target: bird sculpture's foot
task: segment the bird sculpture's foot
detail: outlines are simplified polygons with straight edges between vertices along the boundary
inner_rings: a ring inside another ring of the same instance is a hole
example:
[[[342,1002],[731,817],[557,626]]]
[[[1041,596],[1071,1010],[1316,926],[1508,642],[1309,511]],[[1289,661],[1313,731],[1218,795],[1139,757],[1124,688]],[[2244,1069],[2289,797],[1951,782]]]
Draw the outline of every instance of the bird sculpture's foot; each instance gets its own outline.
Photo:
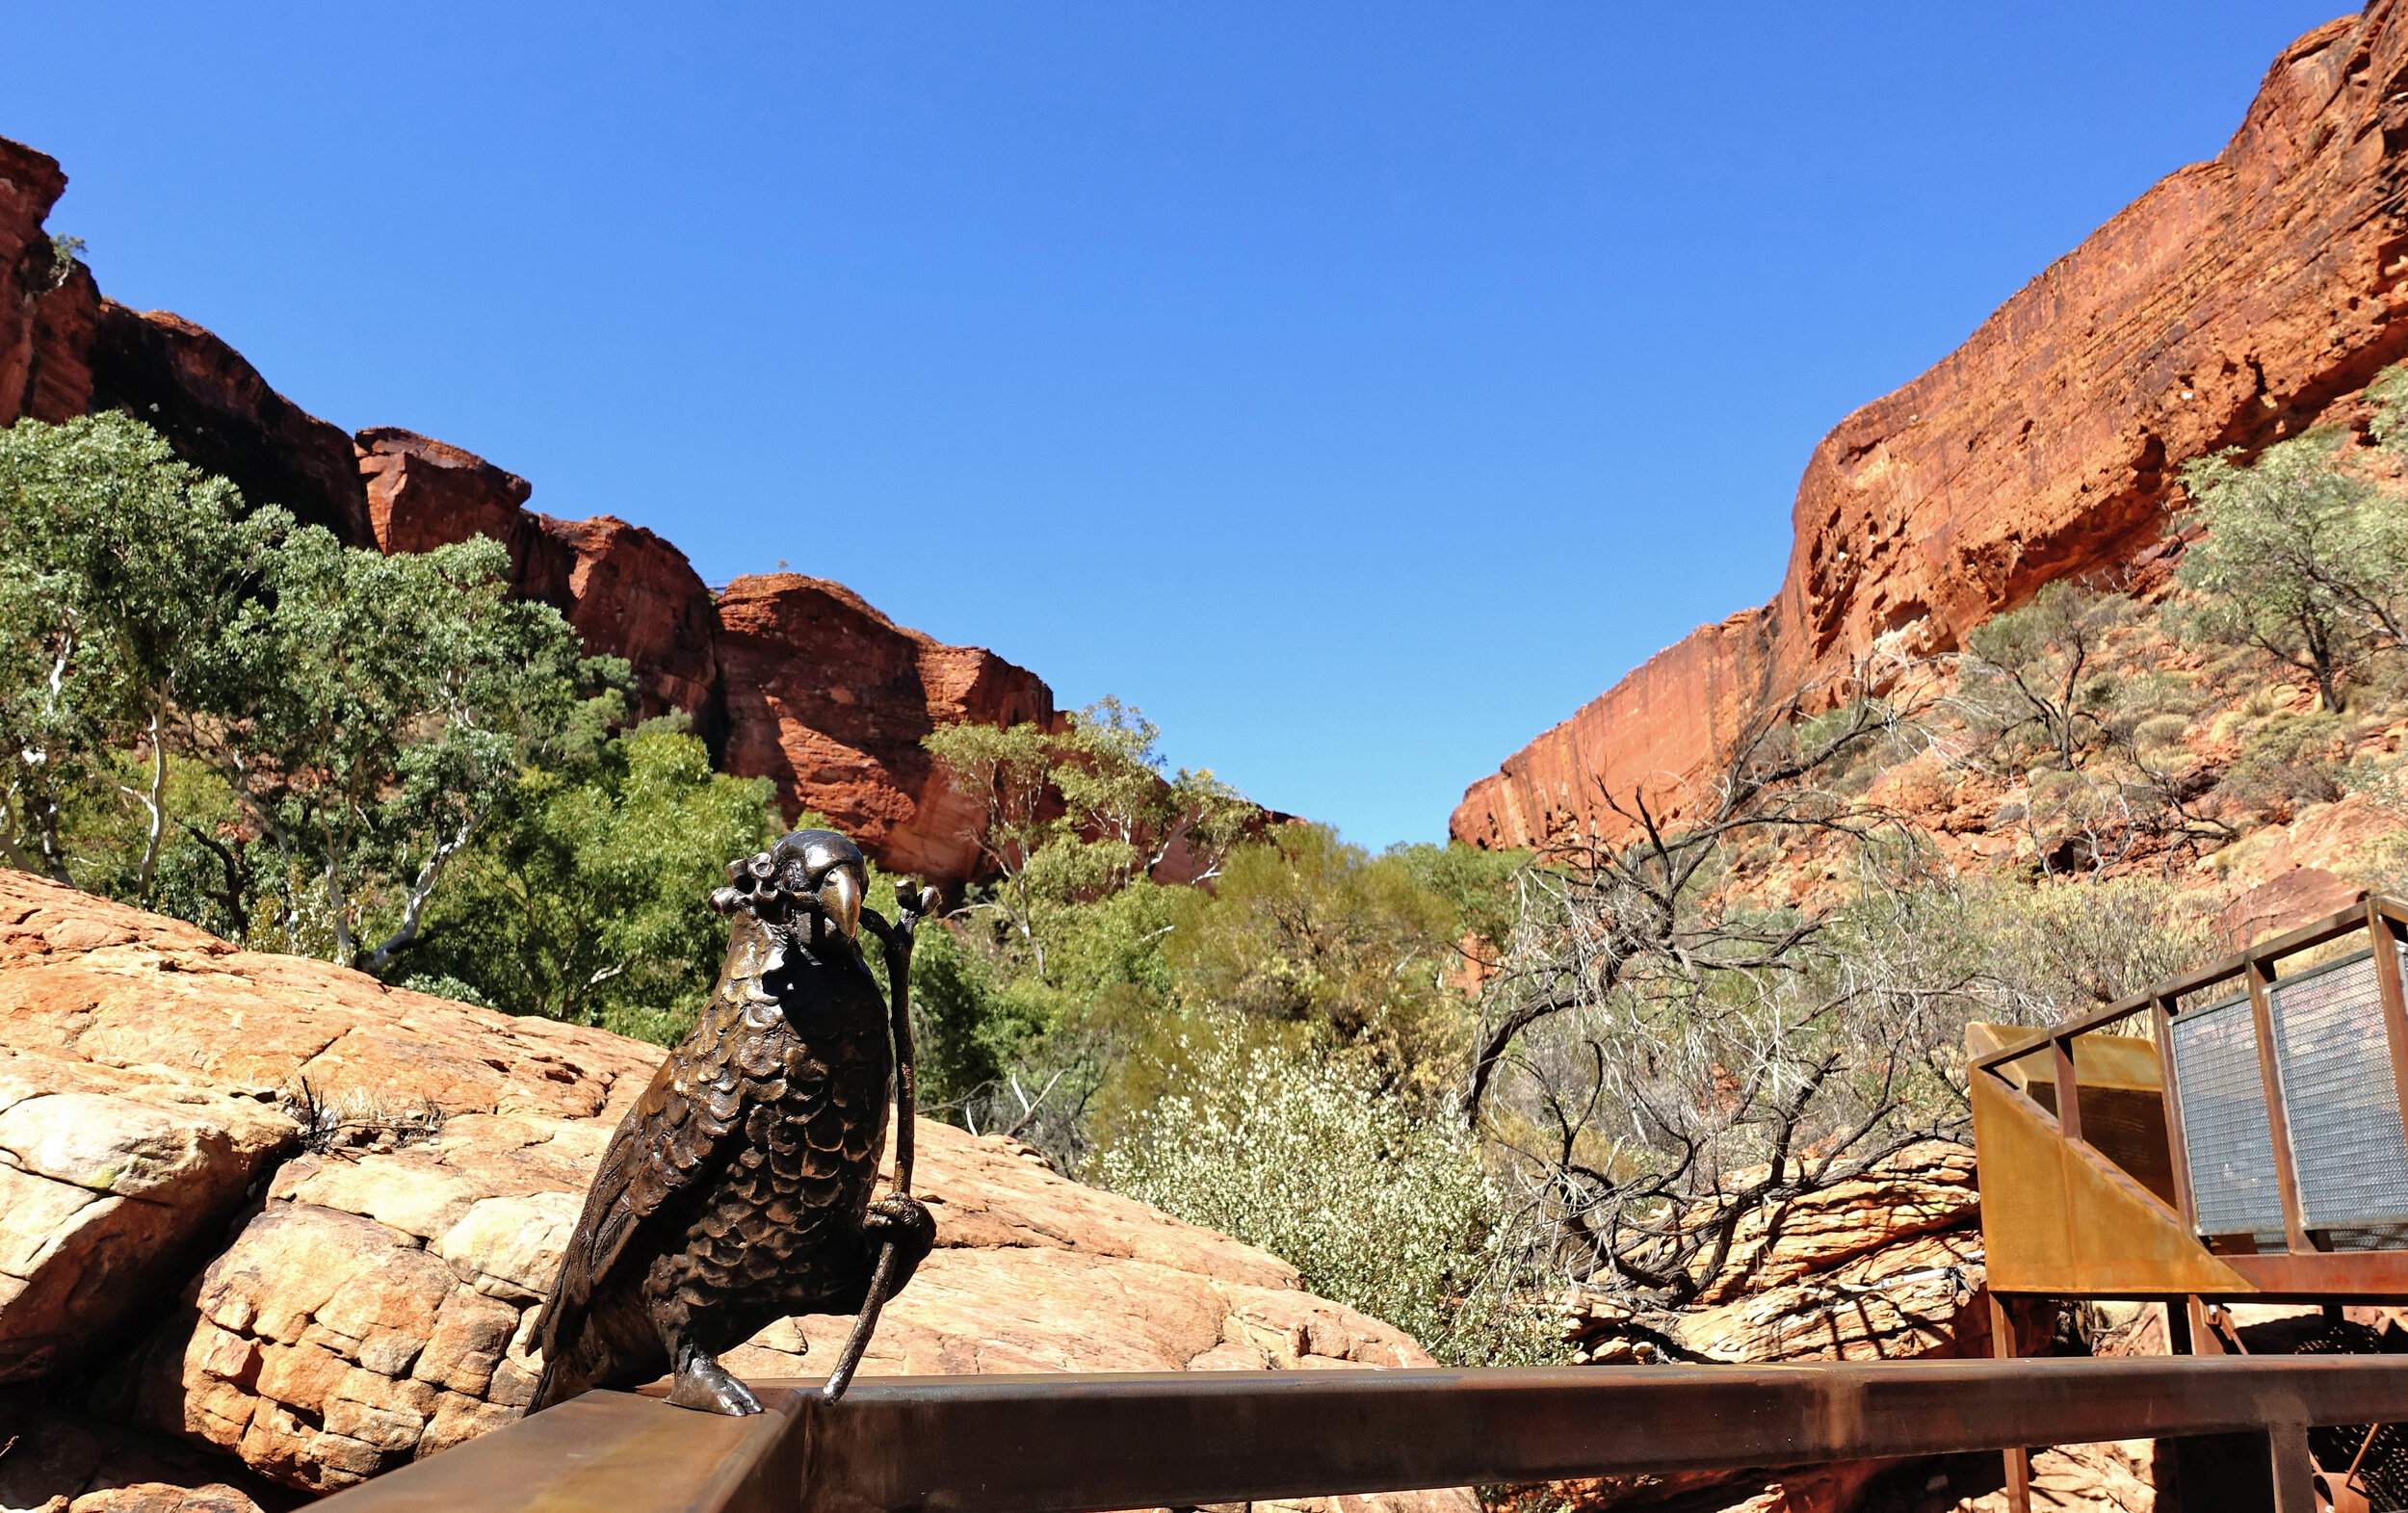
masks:
[[[667,1400],[672,1405],[729,1416],[746,1416],[762,1412],[762,1405],[745,1385],[730,1375],[715,1357],[700,1350],[684,1350]]]
[[[863,1237],[873,1259],[887,1241],[897,1243],[899,1265],[891,1287],[899,1292],[932,1248],[935,1233],[935,1220],[927,1206],[908,1196],[891,1194],[870,1205],[863,1221]]]

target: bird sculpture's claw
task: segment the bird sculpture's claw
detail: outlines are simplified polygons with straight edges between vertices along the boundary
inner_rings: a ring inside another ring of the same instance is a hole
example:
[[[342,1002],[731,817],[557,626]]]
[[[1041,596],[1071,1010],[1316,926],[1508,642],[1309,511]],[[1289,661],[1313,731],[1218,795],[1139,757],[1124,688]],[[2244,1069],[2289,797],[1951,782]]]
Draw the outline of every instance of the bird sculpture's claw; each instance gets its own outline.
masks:
[[[675,1372],[667,1401],[679,1407],[738,1417],[763,1412],[762,1405],[749,1390],[726,1371],[715,1356],[696,1350],[688,1350]]]
[[[932,1247],[936,1225],[929,1208],[914,1198],[891,1193],[869,1206],[863,1221],[863,1234],[869,1254],[874,1258],[881,1245],[892,1240],[899,1248],[899,1264],[893,1287],[899,1292]]]

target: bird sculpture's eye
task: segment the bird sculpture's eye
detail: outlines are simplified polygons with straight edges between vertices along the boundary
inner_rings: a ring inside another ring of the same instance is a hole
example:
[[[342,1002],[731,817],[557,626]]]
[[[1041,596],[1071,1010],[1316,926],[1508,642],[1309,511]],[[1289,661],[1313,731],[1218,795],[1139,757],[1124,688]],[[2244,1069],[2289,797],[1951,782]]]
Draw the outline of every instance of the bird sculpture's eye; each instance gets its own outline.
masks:
[[[810,874],[808,867],[803,861],[798,860],[789,863],[781,879],[781,884],[785,891],[798,896],[810,891]]]

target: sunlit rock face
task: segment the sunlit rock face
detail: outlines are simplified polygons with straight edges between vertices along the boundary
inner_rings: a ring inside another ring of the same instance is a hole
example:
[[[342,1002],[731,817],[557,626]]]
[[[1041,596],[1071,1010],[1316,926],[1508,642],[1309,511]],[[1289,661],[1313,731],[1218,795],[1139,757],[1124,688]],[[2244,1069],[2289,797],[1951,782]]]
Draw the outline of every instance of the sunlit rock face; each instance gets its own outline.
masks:
[[[741,577],[714,595],[679,550],[652,532],[608,516],[570,523],[525,509],[529,483],[467,452],[403,430],[384,428],[359,432],[356,449],[377,546],[385,551],[422,551],[483,535],[507,547],[518,590],[555,605],[580,633],[589,653],[624,657],[634,669],[642,715],[686,711],[735,775],[772,778],[788,820],[815,811],[853,837],[885,868],[944,882],[967,879],[980,864],[973,834],[983,810],[947,784],[920,741],[949,723],[1054,723],[1054,695],[1041,679],[982,648],[951,646],[895,623],[840,584],[791,573]]]
[[[1053,693],[1040,678],[982,648],[951,646],[895,623],[840,584],[791,573],[739,577],[720,596],[721,660],[729,732],[725,766],[733,772],[772,777],[792,806],[821,812],[890,869],[944,879],[969,876],[980,863],[974,839],[984,810],[948,784],[920,741],[934,728],[959,723],[1053,725]]]
[[[1616,827],[1600,793],[1670,795],[1702,773],[1755,704],[1886,647],[1908,653],[1953,649],[1967,631],[2057,578],[2087,575],[2145,588],[2169,574],[2182,544],[2170,532],[2183,462],[2228,446],[2260,447],[2312,426],[2408,351],[2407,227],[2397,196],[2408,156],[2408,45],[2392,0],[2307,34],[2276,59],[2242,124],[2219,157],[2175,171],[2026,286],[1953,352],[1909,384],[1848,416],[1816,448],[1797,489],[1790,567],[1772,603],[1691,633],[1471,786],[1452,821],[1456,838],[1490,847],[1529,846],[1570,826]]]

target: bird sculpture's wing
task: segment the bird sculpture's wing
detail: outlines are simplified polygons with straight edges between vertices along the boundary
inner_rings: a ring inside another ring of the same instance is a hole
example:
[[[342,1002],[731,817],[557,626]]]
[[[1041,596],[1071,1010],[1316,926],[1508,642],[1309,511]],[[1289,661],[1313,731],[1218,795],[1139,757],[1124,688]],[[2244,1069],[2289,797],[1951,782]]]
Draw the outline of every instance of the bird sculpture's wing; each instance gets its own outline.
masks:
[[[785,1070],[764,1033],[780,1010],[762,979],[778,965],[779,952],[759,927],[740,919],[723,974],[694,1031],[664,1061],[637,1104],[616,1130],[595,1175],[544,1312],[539,1333],[546,1370],[535,1402],[544,1406],[561,1361],[576,1346],[592,1301],[616,1281],[621,1263],[640,1265],[644,1249],[629,1255],[629,1243],[673,1197],[716,1171],[728,1158],[751,1094]]]

